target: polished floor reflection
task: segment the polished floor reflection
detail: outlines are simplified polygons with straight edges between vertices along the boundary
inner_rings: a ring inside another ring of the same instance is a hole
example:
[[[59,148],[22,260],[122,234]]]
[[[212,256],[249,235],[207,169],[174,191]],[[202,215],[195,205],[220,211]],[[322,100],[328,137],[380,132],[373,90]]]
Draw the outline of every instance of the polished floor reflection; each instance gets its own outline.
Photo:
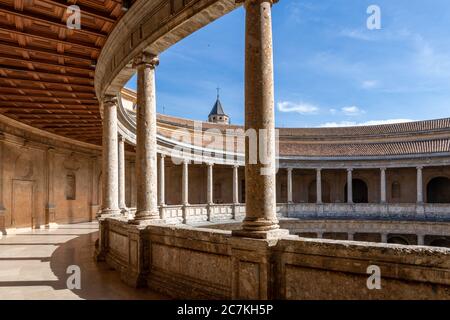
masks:
[[[165,297],[146,289],[133,289],[121,282],[118,273],[112,270],[105,263],[95,263],[93,258],[94,246],[95,241],[98,237],[98,223],[80,223],[82,224],[59,225],[58,229],[25,231],[12,235],[4,236],[0,239],[0,300],[11,299],[144,299],[164,299]],[[80,266],[80,280],[81,288],[69,290],[67,286],[67,281],[70,276],[67,272],[69,266]]]

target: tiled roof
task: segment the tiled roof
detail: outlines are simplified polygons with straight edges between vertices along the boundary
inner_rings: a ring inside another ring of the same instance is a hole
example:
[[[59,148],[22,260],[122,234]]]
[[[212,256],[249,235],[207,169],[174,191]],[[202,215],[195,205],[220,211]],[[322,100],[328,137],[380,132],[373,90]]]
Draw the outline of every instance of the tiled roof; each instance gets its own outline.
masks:
[[[450,152],[450,139],[438,139],[436,140],[410,141],[400,142],[359,143],[347,144],[348,143],[337,144],[299,143],[290,141],[288,142],[280,140],[280,154],[287,156],[331,157],[360,156],[375,156],[398,155],[428,154],[435,153],[446,153]]]
[[[418,155],[442,153],[450,153],[450,118],[384,125],[332,128],[283,128],[279,130],[280,141],[279,146],[281,156],[318,157],[352,157],[408,155]],[[166,136],[170,135],[171,131],[179,127],[192,129],[195,121],[163,115],[159,115],[158,119],[160,128],[160,133]],[[202,123],[203,129],[216,128],[223,132],[227,129],[242,129],[242,127],[211,124],[212,123]],[[238,134],[239,151],[243,152],[243,137]],[[164,129],[170,127],[170,130]]]

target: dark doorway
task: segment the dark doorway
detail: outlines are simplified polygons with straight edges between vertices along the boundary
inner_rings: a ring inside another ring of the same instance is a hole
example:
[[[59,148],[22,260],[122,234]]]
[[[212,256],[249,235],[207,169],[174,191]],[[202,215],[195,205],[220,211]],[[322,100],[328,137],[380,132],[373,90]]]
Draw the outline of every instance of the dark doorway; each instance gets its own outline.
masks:
[[[427,203],[450,203],[450,179],[445,177],[438,177],[433,179],[428,183],[427,188]]]
[[[429,246],[440,247],[449,247],[450,249],[450,240],[445,238],[439,238],[430,242]]]
[[[353,179],[352,184],[353,199],[353,203],[368,203],[368,189],[367,185],[363,180],[359,179]],[[348,198],[347,189],[347,184],[345,184],[345,191],[344,189],[345,197],[346,202]]]

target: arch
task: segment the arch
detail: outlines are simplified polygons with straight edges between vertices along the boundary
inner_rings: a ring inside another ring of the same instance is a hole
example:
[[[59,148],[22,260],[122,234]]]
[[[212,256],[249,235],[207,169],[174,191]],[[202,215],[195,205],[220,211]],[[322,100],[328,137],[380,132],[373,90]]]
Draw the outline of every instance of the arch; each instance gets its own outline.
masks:
[[[393,244],[408,245],[410,245],[409,244],[408,240],[403,237],[395,235],[396,236],[392,236],[388,237],[387,243]]]
[[[438,238],[436,239],[435,239],[429,243],[429,246],[440,247],[446,247],[450,248],[450,239],[446,238]]]
[[[427,186],[427,203],[450,203],[450,179],[446,177],[437,177],[430,180]]]
[[[352,182],[353,203],[368,203],[368,187],[366,182],[361,179],[353,179]],[[347,182],[344,187],[345,200],[346,199],[348,198],[347,193]]]
[[[308,189],[308,203],[316,203],[317,201],[317,197],[316,180],[314,180],[309,184]],[[331,202],[330,191],[330,187],[327,181],[323,180],[322,181],[322,202],[325,203],[329,203]]]

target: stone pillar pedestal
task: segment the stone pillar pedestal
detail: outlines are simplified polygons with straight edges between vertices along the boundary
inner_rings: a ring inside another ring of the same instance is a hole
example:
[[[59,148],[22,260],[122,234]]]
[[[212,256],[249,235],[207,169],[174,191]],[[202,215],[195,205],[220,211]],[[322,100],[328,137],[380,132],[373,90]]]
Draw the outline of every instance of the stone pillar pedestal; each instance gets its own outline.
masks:
[[[269,240],[264,240],[245,238],[234,238],[230,238],[230,242],[232,253],[232,299],[253,300],[264,300],[273,299],[275,295],[275,291],[270,280],[274,278],[273,271],[273,261],[271,261],[271,248],[276,245],[277,240],[273,239]]]

